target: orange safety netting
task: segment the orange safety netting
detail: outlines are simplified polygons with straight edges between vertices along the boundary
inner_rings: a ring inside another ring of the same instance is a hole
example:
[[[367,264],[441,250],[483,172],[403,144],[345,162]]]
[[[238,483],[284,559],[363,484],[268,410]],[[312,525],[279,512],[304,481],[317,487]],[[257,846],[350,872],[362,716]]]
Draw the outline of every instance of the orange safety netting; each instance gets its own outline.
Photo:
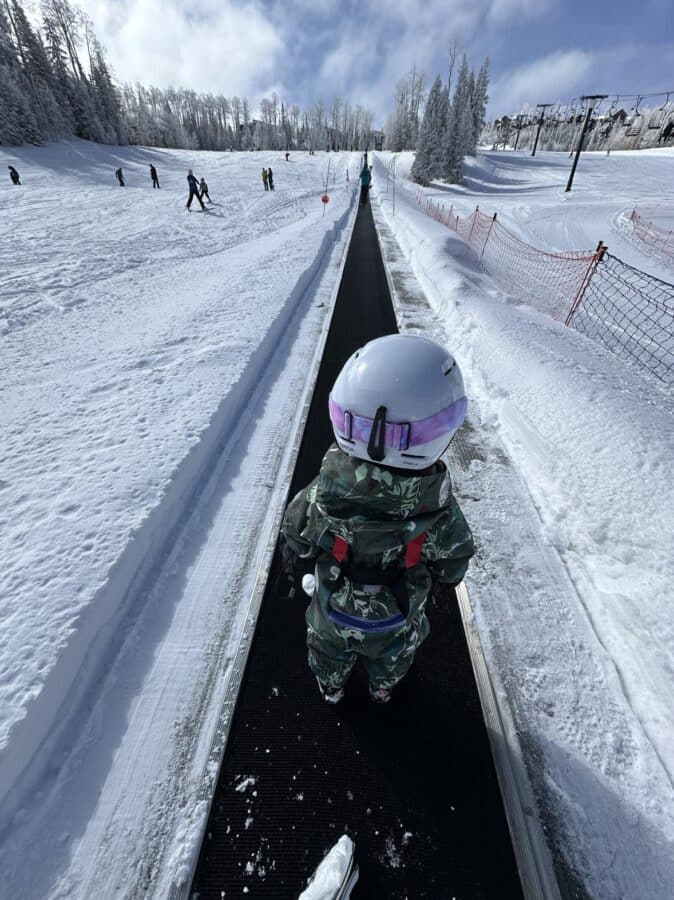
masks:
[[[541,250],[525,242],[502,225],[495,214],[491,216],[483,214],[478,206],[470,216],[462,218],[454,214],[453,207],[447,207],[419,194],[416,201],[428,215],[456,231],[479,254],[484,270],[507,292],[527,300],[531,305],[562,322],[566,320],[570,309],[581,293],[597,257],[596,251],[547,252]]]
[[[674,384],[674,286],[628,265],[610,254],[601,241],[594,252],[549,252],[540,250],[522,240],[498,222],[497,217],[483,214],[478,206],[468,218],[455,215],[452,208],[425,197],[419,191],[416,201],[425,213],[456,231],[476,252],[483,268],[504,290],[581,332],[620,357],[638,365],[667,385]],[[635,228],[641,227],[635,210],[636,220],[632,219]],[[657,245],[663,250],[661,239]]]
[[[629,217],[636,234],[644,243],[674,259],[674,234],[672,230],[667,231],[654,224],[652,221],[647,221],[634,209]]]

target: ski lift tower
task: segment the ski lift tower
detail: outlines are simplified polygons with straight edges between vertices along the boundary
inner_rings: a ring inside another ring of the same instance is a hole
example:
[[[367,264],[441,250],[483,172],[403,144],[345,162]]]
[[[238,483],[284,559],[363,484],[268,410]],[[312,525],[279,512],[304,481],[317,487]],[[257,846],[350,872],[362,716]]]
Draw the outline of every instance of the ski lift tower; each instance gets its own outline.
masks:
[[[582,95],[580,100],[587,103],[586,112],[572,167],[565,192],[569,192],[572,186],[575,173],[582,149],[583,143],[594,108],[599,101],[606,99],[608,95]]]
[[[550,103],[544,103],[542,104],[537,104],[537,109],[541,110],[535,139],[534,144],[531,155],[533,157],[535,156],[538,144],[539,137],[542,126],[544,122],[545,112],[546,109],[554,105]]]

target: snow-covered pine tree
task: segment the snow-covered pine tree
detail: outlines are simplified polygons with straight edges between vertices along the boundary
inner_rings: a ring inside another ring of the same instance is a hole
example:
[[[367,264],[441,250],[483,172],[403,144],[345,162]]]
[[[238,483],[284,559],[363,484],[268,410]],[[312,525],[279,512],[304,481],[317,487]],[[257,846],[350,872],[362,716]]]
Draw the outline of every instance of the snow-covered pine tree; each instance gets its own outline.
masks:
[[[126,144],[127,140],[127,130],[123,118],[120,96],[113,81],[101,47],[96,40],[91,62],[91,81],[94,97],[98,111],[98,117],[104,132],[106,139],[109,143]]]
[[[487,104],[489,99],[488,95],[489,75],[488,73],[489,63],[488,57],[481,67],[475,80],[474,91],[472,102],[473,125],[472,144],[472,154],[476,153],[480,137],[486,121],[486,112]]]
[[[444,132],[443,111],[443,103],[445,99],[445,92],[439,74],[433,83],[429,93],[422,122],[419,131],[415,159],[411,169],[411,173],[413,180],[422,185],[426,185],[434,178],[438,176],[437,165]]]
[[[7,12],[7,6],[0,3],[0,144],[10,145],[26,142],[38,143],[41,138],[40,128],[32,109],[31,86],[23,72],[18,49],[10,37],[10,22]]]
[[[71,75],[69,71],[61,34],[51,19],[47,17],[43,21],[45,40],[45,47],[52,74],[52,93],[64,123],[64,135],[72,135],[75,131],[75,117],[73,108]]]
[[[450,104],[443,151],[443,176],[449,183],[457,183],[461,181],[464,156],[472,152],[472,144],[473,122],[469,88],[470,72],[465,54],[459,70],[455,91]]]

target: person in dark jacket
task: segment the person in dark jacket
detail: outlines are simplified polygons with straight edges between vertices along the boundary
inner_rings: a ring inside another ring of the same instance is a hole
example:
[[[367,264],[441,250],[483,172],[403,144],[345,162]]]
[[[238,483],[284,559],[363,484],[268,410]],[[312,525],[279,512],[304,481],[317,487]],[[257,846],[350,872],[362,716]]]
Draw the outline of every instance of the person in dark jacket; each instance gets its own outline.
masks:
[[[269,188],[272,191],[276,190],[275,189],[273,179],[273,172],[271,167],[269,167],[267,171]]]
[[[372,175],[369,166],[365,163],[360,174],[361,194],[361,203],[366,204],[368,201],[369,190],[371,185]]]
[[[157,171],[154,165],[150,163],[150,173],[152,181],[153,188],[159,189],[160,188]]]
[[[196,178],[193,173],[192,169],[189,169],[187,178],[189,189],[189,196],[185,207],[190,211],[192,200],[196,197],[201,206],[202,210],[206,210],[204,204],[200,196],[199,185]]]
[[[115,175],[116,177],[120,186],[124,187],[125,183],[122,168],[120,167],[116,170]]]
[[[208,192],[208,186],[203,177],[202,177],[199,184],[200,190],[200,199],[206,198],[210,204],[212,202]]]
[[[11,180],[14,185],[21,185],[20,177],[18,171],[10,164],[8,167]]]

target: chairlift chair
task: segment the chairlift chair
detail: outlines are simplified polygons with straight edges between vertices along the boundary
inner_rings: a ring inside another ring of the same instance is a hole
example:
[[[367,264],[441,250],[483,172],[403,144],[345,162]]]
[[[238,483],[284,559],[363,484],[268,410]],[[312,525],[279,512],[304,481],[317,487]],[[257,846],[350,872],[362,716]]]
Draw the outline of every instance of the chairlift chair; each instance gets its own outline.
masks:
[[[641,97],[637,97],[636,103],[623,122],[623,127],[627,128],[626,135],[629,136],[636,136],[640,133],[643,122],[643,116],[639,111],[639,105],[641,101]]]
[[[670,93],[667,93],[665,101],[662,106],[653,112],[650,117],[648,123],[648,128],[652,130],[661,130],[664,126],[667,120],[667,116],[666,107],[668,106],[669,102]]]
[[[643,124],[644,117],[641,113],[635,116],[633,121],[631,125],[628,129],[626,133],[627,136],[637,136],[640,134]]]

